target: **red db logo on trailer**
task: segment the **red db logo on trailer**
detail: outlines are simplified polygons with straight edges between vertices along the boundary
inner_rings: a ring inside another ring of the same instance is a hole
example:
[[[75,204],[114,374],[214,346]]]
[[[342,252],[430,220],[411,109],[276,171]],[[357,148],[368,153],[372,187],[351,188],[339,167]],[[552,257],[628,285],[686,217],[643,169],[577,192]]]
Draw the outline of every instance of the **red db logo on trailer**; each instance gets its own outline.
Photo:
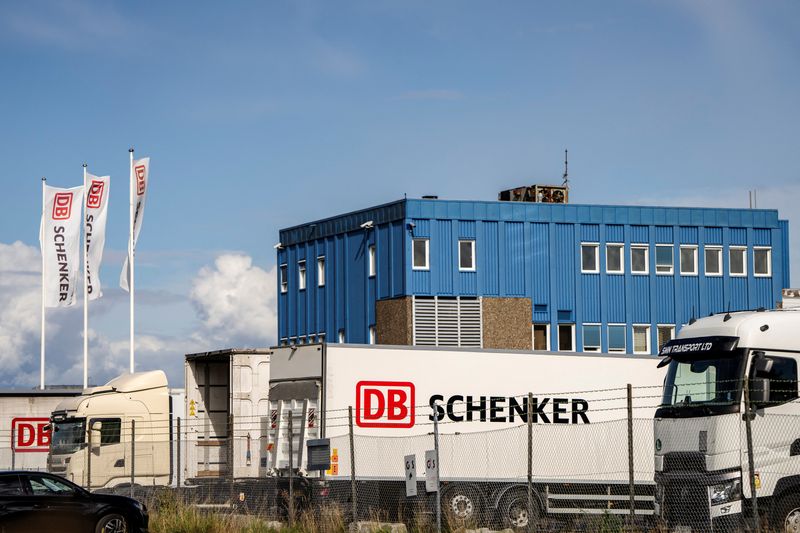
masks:
[[[56,193],[54,199],[52,217],[53,220],[65,220],[70,218],[73,196],[72,192],[60,193]]]
[[[414,424],[415,386],[410,382],[370,381],[361,381],[356,384],[356,424],[360,427],[411,428]]]
[[[92,208],[98,208],[101,206],[105,183],[102,181],[97,180],[93,180],[90,187],[87,199],[87,207]]]
[[[49,423],[49,418],[14,418],[12,421],[12,445],[15,452],[48,452],[51,438],[51,434],[50,430],[46,429]]]

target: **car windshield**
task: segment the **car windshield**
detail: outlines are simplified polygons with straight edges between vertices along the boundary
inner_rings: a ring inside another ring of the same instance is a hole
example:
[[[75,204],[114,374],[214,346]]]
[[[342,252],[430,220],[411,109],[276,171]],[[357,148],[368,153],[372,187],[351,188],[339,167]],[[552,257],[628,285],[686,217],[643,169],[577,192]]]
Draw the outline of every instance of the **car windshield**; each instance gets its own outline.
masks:
[[[704,406],[711,408],[722,406],[738,405],[742,372],[743,350],[735,350],[717,353],[706,353],[699,357],[672,357],[666,377],[661,407],[671,407],[675,408]]]
[[[53,424],[53,429],[51,439],[51,449],[53,454],[69,454],[79,450],[85,439],[85,419],[68,419]]]

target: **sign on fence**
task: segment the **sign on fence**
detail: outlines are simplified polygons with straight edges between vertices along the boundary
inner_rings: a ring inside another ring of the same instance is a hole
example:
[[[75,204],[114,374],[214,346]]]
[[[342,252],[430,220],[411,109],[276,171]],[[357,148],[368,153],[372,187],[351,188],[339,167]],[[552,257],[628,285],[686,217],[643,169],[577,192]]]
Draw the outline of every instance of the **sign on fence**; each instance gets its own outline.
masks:
[[[416,456],[412,454],[404,457],[406,491],[406,497],[417,496],[417,487],[416,464]]]
[[[428,450],[425,452],[426,470],[426,492],[437,492],[439,487],[439,479],[438,464],[436,460],[436,450]]]

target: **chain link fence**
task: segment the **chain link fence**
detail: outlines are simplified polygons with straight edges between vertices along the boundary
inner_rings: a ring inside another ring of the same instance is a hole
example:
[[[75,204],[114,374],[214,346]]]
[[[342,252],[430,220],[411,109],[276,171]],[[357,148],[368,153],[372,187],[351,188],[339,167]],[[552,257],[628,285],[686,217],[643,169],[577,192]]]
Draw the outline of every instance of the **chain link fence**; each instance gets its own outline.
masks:
[[[6,431],[0,438],[12,445],[0,449],[0,466],[5,469],[49,470],[93,491],[107,491],[148,499],[155,505],[167,495],[211,511],[254,514],[287,523],[315,516],[320,530],[336,530],[336,525],[357,522],[402,523],[415,531],[451,531],[480,528],[526,531],[718,531],[725,530],[790,531],[800,523],[800,407],[796,382],[784,384],[795,393],[741,414],[740,400],[662,405],[661,388],[647,387],[561,393],[559,398],[533,393],[506,400],[504,408],[490,398],[417,406],[414,428],[385,432],[356,426],[352,409],[324,413],[282,412],[279,419],[266,412],[260,415],[211,417],[148,419],[134,415],[104,418],[61,428],[45,441],[52,453],[18,450],[19,434]],[[314,429],[328,436],[327,470],[308,470],[310,452],[303,437]],[[270,431],[284,423],[289,437],[281,440]]]

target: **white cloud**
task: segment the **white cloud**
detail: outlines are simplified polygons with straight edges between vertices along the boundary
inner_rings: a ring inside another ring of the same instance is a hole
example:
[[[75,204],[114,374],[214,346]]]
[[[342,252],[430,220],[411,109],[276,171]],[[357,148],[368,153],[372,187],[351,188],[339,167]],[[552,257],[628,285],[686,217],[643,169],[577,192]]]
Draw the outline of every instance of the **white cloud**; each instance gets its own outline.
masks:
[[[275,283],[276,268],[267,271],[253,265],[251,257],[237,254],[227,254],[218,256],[213,267],[203,267],[194,280],[191,297],[202,323],[205,336],[227,346],[243,343],[250,345],[266,346],[275,341],[277,318],[276,311],[277,307]]]

